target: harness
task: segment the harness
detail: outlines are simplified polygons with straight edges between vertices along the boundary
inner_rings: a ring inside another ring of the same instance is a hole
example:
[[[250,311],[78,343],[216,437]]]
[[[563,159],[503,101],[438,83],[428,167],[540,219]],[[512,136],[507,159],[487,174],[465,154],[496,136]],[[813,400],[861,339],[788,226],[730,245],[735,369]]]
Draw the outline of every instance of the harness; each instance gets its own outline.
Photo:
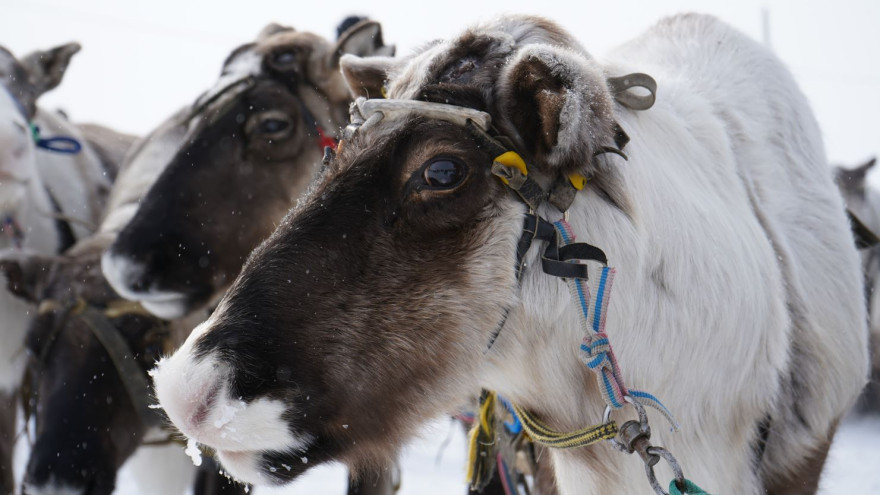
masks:
[[[203,101],[197,100],[186,120],[191,120],[204,112],[211,105],[230,93],[235,96],[251,89],[258,83],[261,78],[254,75],[248,75],[231,82]],[[336,149],[337,139],[331,134],[326,132],[320,125],[306,105],[302,98],[297,97],[303,121],[314,129],[318,146],[323,150],[327,147]],[[232,99],[220,107],[213,118],[209,123],[223,115],[228,111]],[[287,86],[288,91],[292,94],[297,94],[292,87]],[[265,77],[261,79],[270,79]]]
[[[491,124],[491,115],[474,109],[446,104],[406,100],[371,100],[359,97],[351,106],[351,123],[343,134],[346,139],[382,121],[416,113],[425,118],[442,120],[467,129],[479,146],[495,157],[490,170],[529,208],[524,216],[522,233],[517,243],[515,269],[517,280],[521,281],[525,266],[525,257],[535,240],[547,243],[540,260],[545,274],[564,279],[568,285],[586,335],[580,347],[583,363],[595,374],[606,405],[602,423],[570,432],[557,432],[525,409],[496,397],[495,392],[483,390],[479,411],[470,434],[468,480],[473,491],[486,487],[497,464],[503,480],[510,480],[507,463],[496,452],[498,442],[495,416],[497,399],[510,406],[510,413],[531,441],[549,448],[577,448],[608,440],[621,452],[638,453],[644,462],[649,483],[658,495],[667,495],[655,477],[653,466],[663,458],[671,465],[675,474],[669,489],[673,493],[705,493],[686,479],[676,459],[664,448],[650,445],[651,433],[645,406],[654,407],[670,421],[675,430],[678,426],[671,414],[656,397],[646,392],[627,389],[605,330],[605,315],[615,270],[608,266],[607,256],[599,247],[576,241],[567,222],[568,210],[578,192],[585,187],[588,178],[576,173],[549,181],[552,186],[547,190],[533,177],[534,173],[506,136],[501,135]],[[647,74],[631,74],[608,80],[608,85],[617,102],[632,110],[645,110],[654,105],[656,82]],[[623,149],[630,139],[620,126],[615,124],[614,146],[602,145],[594,156],[611,153],[626,159]],[[639,419],[626,422],[620,426],[610,418],[612,411],[629,405],[636,409]],[[547,202],[563,213],[563,220],[553,223],[538,214],[537,209]],[[500,323],[490,336],[486,351],[492,347],[503,328],[511,308],[507,307],[502,314]],[[627,90],[640,86],[648,90],[650,96],[639,96]],[[591,279],[589,262],[601,265]],[[508,493],[520,493],[515,487],[504,486]]]
[[[31,382],[42,373],[54,344],[64,327],[63,322],[70,318],[78,318],[86,325],[110,357],[128,395],[141,422],[148,427],[163,426],[166,420],[151,402],[153,394],[146,375],[137,363],[136,356],[124,337],[113,324],[112,320],[129,315],[137,315],[156,319],[138,303],[121,299],[109,302],[105,308],[98,308],[88,304],[84,299],[79,298],[66,304],[50,298],[41,302],[37,311],[38,317],[57,312],[59,317],[35,358],[33,372],[29,375]],[[146,340],[156,339],[165,353],[170,352],[172,345],[170,333],[164,323],[159,323],[147,332]],[[31,387],[27,386],[23,388],[26,423],[33,416],[34,392]],[[170,442],[170,438],[155,442],[145,442],[145,444],[162,444]]]
[[[4,85],[0,84],[10,97],[19,112],[27,123],[30,135],[37,148],[53,152],[65,154],[78,154],[82,149],[82,145],[77,139],[67,136],[60,136],[45,138],[41,136],[39,127],[31,120],[25,107],[19,99]],[[47,186],[45,190],[53,207],[55,223],[59,238],[58,253],[63,252],[74,244],[76,240],[71,226],[65,217],[59,203]],[[3,231],[17,251],[22,249],[25,236],[25,232],[19,225],[13,213],[6,212],[3,216]]]

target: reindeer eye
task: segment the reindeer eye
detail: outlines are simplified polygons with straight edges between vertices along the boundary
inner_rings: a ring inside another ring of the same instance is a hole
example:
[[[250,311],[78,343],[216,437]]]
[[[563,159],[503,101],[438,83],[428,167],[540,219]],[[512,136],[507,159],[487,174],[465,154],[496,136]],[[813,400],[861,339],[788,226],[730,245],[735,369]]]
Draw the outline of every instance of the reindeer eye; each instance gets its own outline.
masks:
[[[284,52],[275,53],[272,57],[272,64],[277,67],[289,67],[295,64],[297,60],[297,57],[295,53],[288,51],[282,51]]]
[[[244,126],[245,133],[258,139],[269,139],[276,140],[290,136],[294,127],[294,122],[291,116],[280,110],[270,110],[251,115],[247,120]]]
[[[274,134],[282,131],[286,129],[290,126],[289,122],[285,120],[271,118],[261,121],[258,127],[258,132],[266,134]]]
[[[448,158],[440,158],[431,162],[425,167],[424,174],[425,183],[432,188],[443,189],[453,188],[462,182],[467,172],[467,167],[459,161]]]

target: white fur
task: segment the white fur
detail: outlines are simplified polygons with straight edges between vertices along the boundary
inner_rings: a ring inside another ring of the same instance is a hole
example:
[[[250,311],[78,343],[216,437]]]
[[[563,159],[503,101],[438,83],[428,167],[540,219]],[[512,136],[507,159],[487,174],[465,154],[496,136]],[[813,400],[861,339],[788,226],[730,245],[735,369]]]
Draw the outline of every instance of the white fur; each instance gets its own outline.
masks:
[[[231,450],[242,451],[298,449],[307,446],[312,438],[295,438],[289,433],[286,422],[281,418],[287,407],[282,402],[263,398],[247,403],[238,397],[231,396],[227,378],[228,370],[215,356],[209,355],[200,359],[191,359],[194,344],[213,324],[213,320],[209,319],[194,329],[178,352],[158,363],[156,369],[151,372],[159,401],[170,418],[186,436],[220,450]]]

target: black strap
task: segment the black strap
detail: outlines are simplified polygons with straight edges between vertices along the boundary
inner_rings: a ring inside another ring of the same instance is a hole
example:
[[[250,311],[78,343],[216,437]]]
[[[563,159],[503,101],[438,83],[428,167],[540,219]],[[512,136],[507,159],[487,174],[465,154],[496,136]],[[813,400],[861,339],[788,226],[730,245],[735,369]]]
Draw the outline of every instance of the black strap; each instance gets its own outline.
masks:
[[[646,110],[652,107],[656,98],[657,82],[650,76],[643,73],[634,73],[617,77],[611,77],[607,79],[608,85],[616,101],[628,108],[634,110]],[[629,90],[635,87],[640,87],[647,90],[649,94],[645,96],[638,95],[629,91]]]
[[[54,221],[58,237],[58,249],[57,253],[62,253],[72,246],[76,243],[76,237],[69,222],[63,219],[63,211],[55,196],[49,188],[45,186],[45,189],[53,209],[56,215]]]
[[[88,306],[79,315],[108,353],[126,389],[136,411],[142,422],[148,426],[159,425],[163,419],[157,411],[150,407],[150,399],[153,395],[145,374],[137,363],[135,356],[124,339],[108,319],[101,312],[94,308]]]
[[[562,278],[569,278],[588,279],[588,266],[577,262],[582,261],[595,261],[607,266],[607,256],[600,248],[586,243],[572,243],[559,247],[557,230],[553,224],[534,213],[526,213],[524,221],[523,232],[517,244],[516,261],[516,270],[517,280],[521,279],[525,266],[525,256],[534,240],[541,240],[548,243],[541,258],[542,268],[544,272],[550,275]]]
[[[501,155],[513,148],[506,146],[496,139],[491,136],[470,119],[466,120],[466,128],[472,135],[480,148],[486,148],[491,157],[496,157]]]

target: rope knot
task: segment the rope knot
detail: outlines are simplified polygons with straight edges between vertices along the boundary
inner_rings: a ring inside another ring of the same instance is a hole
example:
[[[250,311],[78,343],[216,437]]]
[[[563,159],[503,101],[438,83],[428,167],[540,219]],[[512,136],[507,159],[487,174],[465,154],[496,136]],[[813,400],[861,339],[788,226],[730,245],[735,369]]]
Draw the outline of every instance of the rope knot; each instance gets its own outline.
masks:
[[[583,352],[582,359],[588,368],[596,372],[598,368],[606,368],[611,369],[612,365],[608,355],[612,351],[610,341],[604,332],[587,334],[584,338],[580,348]]]

